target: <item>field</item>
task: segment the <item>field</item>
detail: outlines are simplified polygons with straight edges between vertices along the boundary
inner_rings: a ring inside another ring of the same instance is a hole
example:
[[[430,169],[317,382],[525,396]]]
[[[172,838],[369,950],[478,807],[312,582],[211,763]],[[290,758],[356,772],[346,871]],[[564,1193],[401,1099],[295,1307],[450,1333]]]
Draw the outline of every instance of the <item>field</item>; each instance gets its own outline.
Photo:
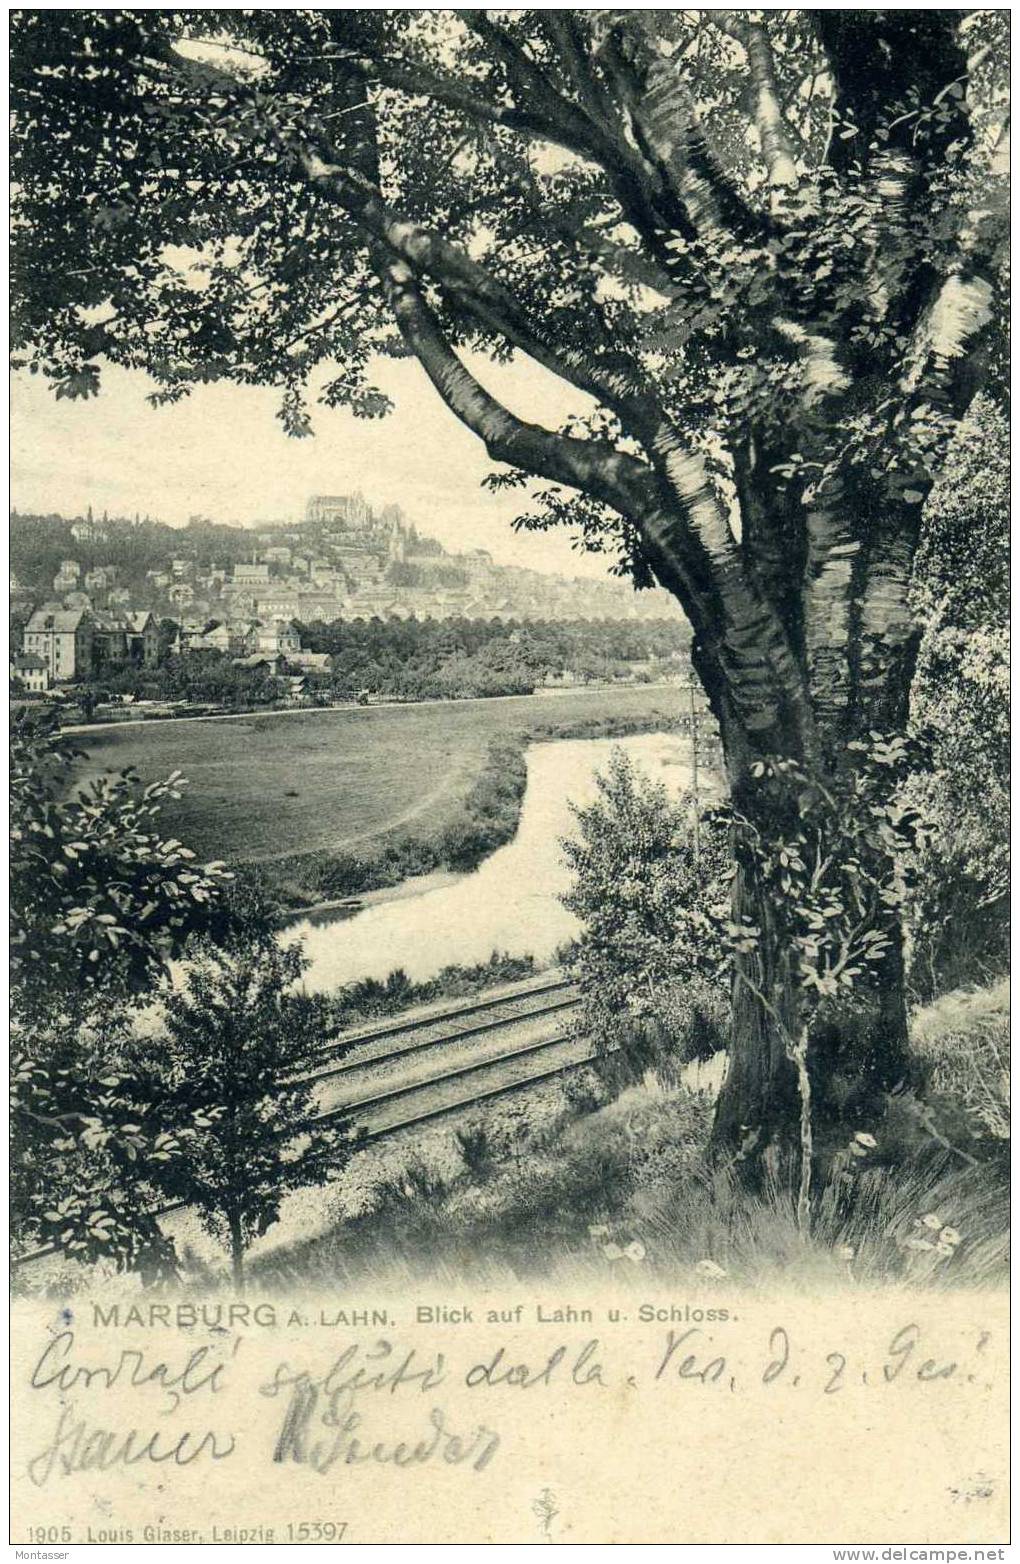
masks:
[[[303,854],[364,849],[395,831],[440,830],[456,820],[463,800],[484,769],[491,741],[591,721],[647,722],[649,728],[670,724],[681,711],[682,693],[676,686],[640,686],[612,689],[558,691],[543,695],[287,713],[99,727],[74,737],[88,757],[78,768],[78,780],[132,766],[146,783],[180,770],[189,781],[179,804],[164,810],[160,828],[177,836],[205,858],[266,865]]]

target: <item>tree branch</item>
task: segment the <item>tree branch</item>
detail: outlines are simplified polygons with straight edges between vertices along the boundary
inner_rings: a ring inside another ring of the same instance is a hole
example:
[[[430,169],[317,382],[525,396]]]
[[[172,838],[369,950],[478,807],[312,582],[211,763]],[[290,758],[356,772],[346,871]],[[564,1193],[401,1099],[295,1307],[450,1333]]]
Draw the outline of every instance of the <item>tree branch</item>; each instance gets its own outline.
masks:
[[[509,84],[519,104],[539,113],[542,119],[555,130],[554,138],[566,147],[602,163],[610,146],[605,133],[583,110],[559,94],[539,66],[499,27],[492,22],[484,11],[464,10],[459,15],[503,67]]]
[[[665,241],[673,232],[692,240],[697,232],[678,191],[637,134],[632,145],[615,125],[598,122],[558,93],[540,69],[484,12],[464,11],[460,13],[502,64],[512,89],[519,99],[536,107],[558,129],[554,139],[597,164],[606,173],[628,221],[635,227],[658,262],[675,271],[676,257],[666,247]],[[631,110],[632,130],[637,127]]]
[[[745,28],[745,44],[753,88],[754,114],[761,142],[762,153],[769,173],[769,181],[773,189],[795,187],[798,180],[793,148],[783,116],[777,90],[772,49],[763,24],[757,21],[748,21]]]
[[[515,105],[500,104],[473,93],[460,81],[445,77],[420,65],[381,60],[345,59],[345,68],[369,84],[374,83],[403,92],[412,97],[428,97],[482,124],[493,124],[550,141],[558,141],[561,127],[546,117]],[[568,150],[580,151],[578,147],[569,145]]]
[[[493,460],[528,469],[538,476],[588,492],[626,515],[639,499],[635,485],[644,484],[652,475],[651,469],[635,458],[620,453],[608,443],[557,434],[516,417],[481,386],[449,345],[424,297],[412,268],[401,254],[391,251],[380,260],[380,276],[389,304],[403,336],[447,406],[473,432],[481,438]]]
[[[588,49],[576,13],[570,10],[549,10],[538,13],[539,19],[547,35],[558,51],[568,76],[580,98],[588,115],[593,122],[615,135],[619,130],[611,101],[599,81],[595,71],[595,62]]]
[[[606,443],[556,434],[515,417],[480,385],[446,341],[406,260],[391,253],[380,262],[380,277],[402,334],[451,412],[482,439],[491,458],[591,494],[635,525],[659,580],[677,597],[698,633],[703,661],[725,679],[740,727],[763,744],[774,743],[777,731],[793,737],[808,754],[814,749],[813,722],[793,656],[773,608],[759,597],[742,566],[730,528],[699,457],[664,437],[656,454],[662,467],[652,468]]]

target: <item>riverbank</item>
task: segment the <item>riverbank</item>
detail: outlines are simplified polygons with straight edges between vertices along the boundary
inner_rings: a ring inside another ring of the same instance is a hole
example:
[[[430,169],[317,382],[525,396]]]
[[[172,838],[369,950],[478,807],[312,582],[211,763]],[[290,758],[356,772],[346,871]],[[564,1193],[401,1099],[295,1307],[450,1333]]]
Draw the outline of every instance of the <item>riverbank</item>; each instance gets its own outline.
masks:
[[[419,862],[410,854],[386,873],[354,873],[331,888],[315,878],[327,858],[352,856],[376,864],[394,842],[433,839],[465,826],[465,801],[490,767],[493,744],[565,732],[668,731],[682,718],[685,702],[675,686],[559,691],[540,696],[486,698],[415,704],[308,710],[97,727],[74,737],[84,756],[76,765],[68,789],[74,791],[100,777],[132,768],[146,785],[175,773],[187,780],[178,798],[168,801],[159,819],[162,831],[184,842],[201,858],[263,868],[288,907],[305,908],[392,885],[411,875],[444,866],[445,856],[435,853]],[[617,723],[614,728],[576,728],[592,719]]]
[[[453,870],[438,870],[404,880],[398,884],[333,900],[321,901],[310,907],[295,907],[283,913],[279,919],[278,925],[282,930],[294,926],[300,922],[306,922],[314,928],[325,922],[331,924],[369,908],[412,899],[456,882],[459,877]]]
[[[562,946],[578,936],[578,920],[562,901],[573,878],[560,843],[577,832],[573,806],[591,804],[617,742],[640,768],[678,794],[690,783],[685,740],[677,734],[659,733],[531,742],[524,751],[527,782],[511,838],[486,856],[472,872],[460,873],[437,885],[430,877],[412,883],[414,893],[332,913],[320,913],[289,924],[286,936],[301,938],[310,965],[305,977],[309,990],[327,994],[364,977],[382,981],[393,968],[401,968],[412,981],[426,981],[447,965],[485,961],[495,949],[517,958],[528,954],[541,963],[553,962]]]
[[[661,731],[668,722],[658,711],[644,716],[594,716],[566,722],[532,723],[512,735],[490,741],[481,771],[454,809],[447,808],[445,821],[437,825],[422,813],[411,827],[382,833],[355,851],[323,850],[236,867],[239,877],[282,905],[288,926],[298,917],[335,913],[353,915],[368,907],[406,895],[414,897],[470,872],[513,839],[518,828],[527,780],[526,751],[531,744],[626,737]]]

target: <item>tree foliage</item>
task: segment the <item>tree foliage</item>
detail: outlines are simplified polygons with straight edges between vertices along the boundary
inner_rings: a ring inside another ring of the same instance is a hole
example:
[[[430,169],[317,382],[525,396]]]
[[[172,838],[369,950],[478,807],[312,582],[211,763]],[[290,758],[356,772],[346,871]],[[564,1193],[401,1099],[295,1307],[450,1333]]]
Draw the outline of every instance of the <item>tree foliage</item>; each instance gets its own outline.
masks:
[[[309,996],[295,988],[308,963],[297,946],[282,944],[271,929],[249,929],[223,943],[204,943],[189,964],[185,986],[165,1008],[164,1029],[150,1055],[151,1090],[162,1121],[183,1146],[183,1157],[163,1160],[152,1175],[164,1194],[195,1208],[208,1232],[230,1250],[235,1283],[242,1284],[244,1251],[277,1221],[284,1196],[298,1189],[324,1183],[338,1172],[351,1152],[343,1124],[314,1125],[314,1085],[308,1074],[337,1035],[333,1008],[324,996]]]
[[[198,866],[191,851],[154,831],[162,799],[178,796],[179,778],[144,788],[127,773],[100,780],[68,797],[69,773],[75,752],[55,732],[52,721],[20,718],[14,723],[11,744],[11,1027],[12,1234],[19,1245],[55,1242],[78,1259],[106,1259],[117,1265],[164,1270],[172,1258],[153,1218],[153,1169],[180,1152],[130,1055],[134,1016],[166,980],[169,963],[218,911],[229,877],[219,865]]]
[[[694,850],[691,795],[672,796],[663,784],[648,780],[621,749],[614,750],[607,771],[597,777],[597,797],[591,804],[574,807],[578,835],[563,843],[564,856],[575,877],[563,904],[578,916],[582,929],[567,961],[580,986],[585,1028],[603,1055],[618,1053],[631,1070],[653,1064],[668,1071],[725,1045],[728,1014],[724,953],[718,930],[728,901],[730,870],[726,828],[709,816],[700,823],[700,853]]]
[[[142,787],[128,768],[114,777],[101,775],[71,796],[70,775],[79,753],[58,734],[52,716],[39,721],[32,715],[15,719],[11,742],[12,985],[16,1010],[55,1010],[62,1004],[129,1002],[163,978],[168,961],[182,949],[190,934],[206,924],[209,908],[231,879],[222,864],[197,865],[194,853],[175,838],[161,838],[154,829],[164,800],[180,798],[181,774]]]
[[[728,686],[746,727],[766,740],[777,721],[808,743],[806,702],[836,715],[876,694],[909,626],[886,587],[909,563],[921,509],[949,429],[989,359],[1004,256],[1002,17],[932,12],[787,13],[593,12],[115,12],[19,12],[15,28],[17,359],[68,395],[89,395],[106,360],[149,371],[164,402],[211,378],[278,385],[284,424],[307,433],[306,387],[314,374],[323,400],[371,417],[386,405],[370,378],[373,355],[415,352],[446,402],[515,473],[547,480],[551,514],[574,493],[586,541],[621,551],[639,576],[655,575],[678,596],[697,631],[709,684]],[[558,432],[520,421],[485,390],[458,349],[525,355],[571,385],[591,407]],[[860,669],[842,668],[848,601],[858,595],[866,611]],[[777,571],[776,548],[802,556],[809,591]]]
[[[909,782],[908,796],[927,817],[931,829],[917,872],[910,919],[913,986],[923,995],[970,982],[1005,963],[1008,939],[1009,843],[1009,608],[1008,575],[1010,496],[1009,430],[1004,414],[986,397],[979,397],[953,442],[943,474],[928,503],[912,588],[914,612],[924,627],[911,697],[911,724],[930,749],[930,765]]]

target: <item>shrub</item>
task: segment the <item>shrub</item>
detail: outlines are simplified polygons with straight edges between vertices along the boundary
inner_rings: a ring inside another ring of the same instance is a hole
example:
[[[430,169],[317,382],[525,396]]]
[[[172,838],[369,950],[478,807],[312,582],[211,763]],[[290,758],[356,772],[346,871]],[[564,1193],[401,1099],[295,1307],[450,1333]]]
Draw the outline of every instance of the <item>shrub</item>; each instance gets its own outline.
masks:
[[[399,1172],[379,1182],[375,1188],[372,1206],[374,1213],[379,1214],[397,1207],[425,1208],[433,1214],[449,1192],[449,1181],[441,1172],[416,1157],[409,1160]]]
[[[399,1012],[412,1007],[443,999],[468,996],[493,986],[521,981],[536,972],[535,959],[529,955],[518,957],[494,950],[486,961],[470,965],[451,964],[443,968],[432,978],[422,981],[411,981],[400,968],[381,981],[371,978],[359,980],[340,989],[333,997],[339,1023],[349,1028],[362,1021]]]
[[[912,1028],[913,1047],[927,1066],[930,1090],[959,1104],[966,1115],[973,1134],[979,1139],[1001,1144],[1008,1142],[1010,1133],[1010,1086],[1009,985],[1005,980],[988,989],[950,992],[916,1014]]]
[[[495,1151],[492,1135],[483,1120],[455,1130],[455,1138],[467,1172],[474,1178],[479,1179],[484,1178],[491,1169]]]
[[[1008,554],[1010,500],[1009,429],[1005,415],[985,396],[978,396],[950,448],[942,476],[928,499],[912,588],[912,609],[923,630],[911,695],[911,724],[930,744],[931,770],[908,784],[908,799],[930,822],[929,841],[918,865],[918,888],[911,914],[910,977],[914,992],[926,998],[959,984],[982,981],[1005,968],[1008,953],[1009,883],[1009,633]]]
[[[674,797],[642,775],[621,750],[615,750],[607,772],[598,779],[598,796],[592,804],[575,810],[579,835],[562,845],[575,880],[563,903],[579,917],[583,926],[568,962],[582,989],[584,1025],[601,1052],[638,1074],[652,1065],[674,1070],[683,1062],[715,1051],[724,1043],[729,1004],[722,974],[722,951],[704,916],[705,907],[727,900],[729,863],[724,830],[702,817],[700,853],[694,848],[690,796]]]

